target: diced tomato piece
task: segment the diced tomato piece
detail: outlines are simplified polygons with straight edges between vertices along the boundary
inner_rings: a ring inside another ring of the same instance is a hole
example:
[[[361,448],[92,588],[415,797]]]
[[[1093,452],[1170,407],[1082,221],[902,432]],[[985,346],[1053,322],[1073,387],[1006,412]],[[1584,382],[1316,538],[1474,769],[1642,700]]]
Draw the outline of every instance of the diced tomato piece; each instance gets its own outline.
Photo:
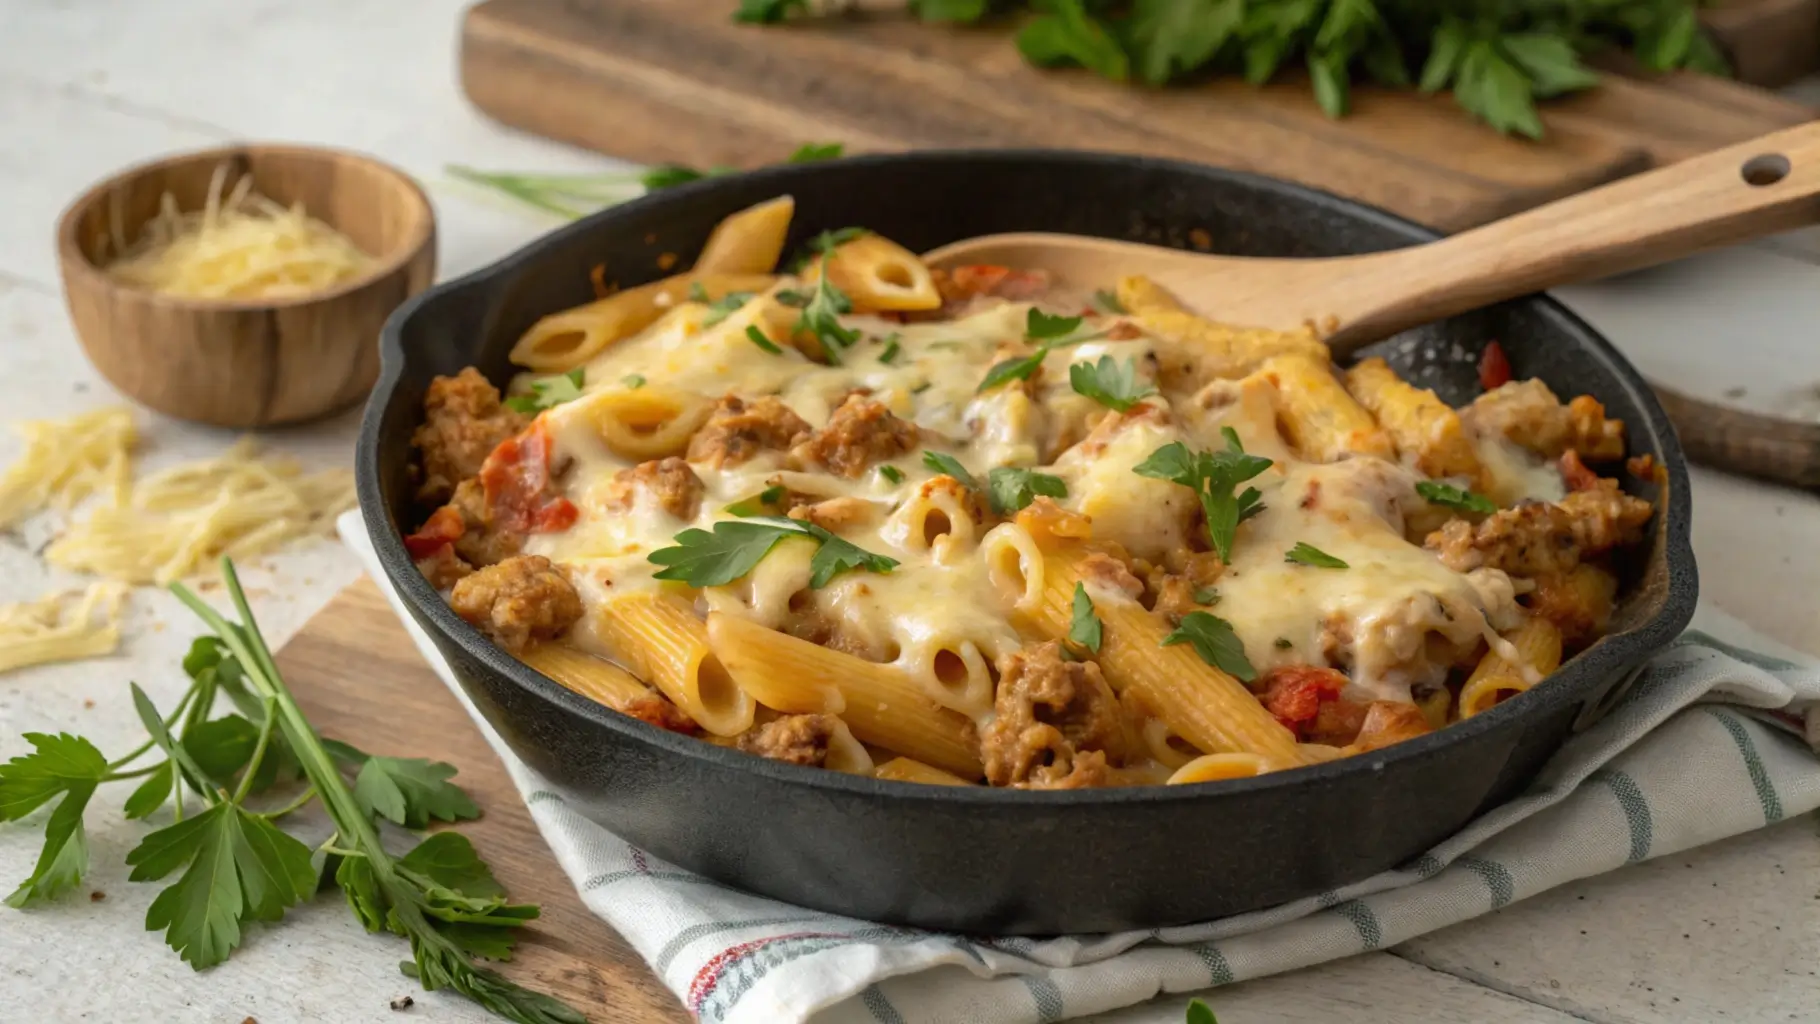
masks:
[[[465,534],[465,522],[460,512],[452,506],[445,506],[436,510],[416,532],[404,538],[404,543],[415,561],[432,557],[445,547],[460,539]]]
[[[965,295],[991,294],[1011,273],[1010,268],[1005,266],[981,264],[979,265],[963,265],[952,268],[949,277],[954,289],[958,294]]]
[[[479,476],[495,528],[528,533],[558,531],[573,525],[578,514],[572,503],[550,493],[550,464],[553,444],[540,419],[524,432],[500,443],[486,459]]]
[[[1513,376],[1511,365],[1500,343],[1494,340],[1487,344],[1481,354],[1478,369],[1480,383],[1483,390],[1490,391],[1502,386],[1512,380]]]
[[[1300,738],[1304,736],[1320,714],[1324,703],[1336,701],[1349,681],[1344,674],[1330,668],[1301,665],[1275,667],[1260,680],[1263,690],[1260,700],[1267,710]]]
[[[1560,457],[1558,465],[1565,485],[1569,491],[1584,491],[1597,488],[1600,477],[1583,463],[1576,450],[1569,449]]]

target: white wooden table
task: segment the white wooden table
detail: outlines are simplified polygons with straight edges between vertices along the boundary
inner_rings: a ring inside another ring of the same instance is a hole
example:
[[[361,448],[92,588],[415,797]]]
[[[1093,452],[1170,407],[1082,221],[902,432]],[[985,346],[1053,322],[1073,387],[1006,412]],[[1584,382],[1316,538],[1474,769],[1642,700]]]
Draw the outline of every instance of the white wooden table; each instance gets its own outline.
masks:
[[[169,151],[240,139],[328,143],[371,151],[428,182],[438,212],[443,276],[470,271],[549,228],[549,223],[445,187],[443,163],[559,171],[607,167],[602,159],[512,133],[482,120],[459,97],[453,59],[461,0],[0,0],[0,414],[6,419],[61,415],[116,399],[76,348],[58,293],[51,237],[55,215],[81,188],[119,167]],[[1810,817],[1680,857],[1667,858],[1545,894],[1486,917],[1380,953],[1221,990],[1211,997],[1224,1024],[1345,1021],[1354,1024],[1783,1021],[1820,1019],[1820,838]],[[229,964],[198,976],[140,927],[153,887],[127,883],[122,858],[144,830],[111,812],[91,813],[92,890],[106,895],[24,913],[0,907],[0,1019],[141,1022],[397,1021],[387,1002],[415,987],[397,972],[399,941],[362,934],[338,899],[320,899],[278,928],[257,929]],[[1685,390],[1820,416],[1820,233],[1810,232],[1567,293],[1567,298],[1653,374]],[[1820,498],[1697,471],[1695,537],[1707,599],[1786,643],[1820,653]],[[0,755],[17,754],[22,730],[77,730],[116,752],[140,733],[124,694],[131,678],[168,703],[183,689],[176,659],[195,631],[186,612],[157,592],[136,594],[125,650],[114,659],[28,671],[0,679]],[[257,612],[276,643],[286,638],[359,570],[348,553],[326,541],[266,559],[251,574]],[[47,571],[32,555],[47,537],[43,526],[0,538],[0,601],[26,598],[75,581]],[[350,464],[354,415],[273,436],[271,443],[318,464]],[[228,436],[142,413],[150,465],[219,450]],[[35,827],[0,826],[0,885],[28,875],[40,839]],[[417,1016],[450,1023],[488,1020],[464,1000],[418,994]],[[1185,1000],[1173,997],[1101,1021],[1175,1023]]]

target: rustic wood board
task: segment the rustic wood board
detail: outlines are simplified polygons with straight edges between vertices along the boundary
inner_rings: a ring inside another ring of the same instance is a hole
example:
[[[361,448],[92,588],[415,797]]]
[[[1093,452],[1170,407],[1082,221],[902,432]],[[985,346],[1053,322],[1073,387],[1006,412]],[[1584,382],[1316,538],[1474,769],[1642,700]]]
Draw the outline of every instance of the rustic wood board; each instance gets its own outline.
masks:
[[[514,899],[541,904],[542,918],[522,932],[516,957],[501,970],[520,984],[561,998],[582,1010],[593,1024],[688,1022],[690,1017],[622,938],[586,908],[537,831],[511,779],[462,706],[424,662],[385,598],[371,580],[364,578],[341,593],[277,654],[278,664],[306,714],[326,734],[384,754],[445,760],[459,768],[458,781],[485,811],[481,819],[460,826]]]
[[[1782,87],[1820,67],[1820,0],[1724,0],[1702,12],[1702,20],[1731,60],[1735,74],[1743,82],[1769,87]]]
[[[1813,118],[1811,109],[1735,82],[1682,73],[1648,80],[1612,76],[1609,86],[1547,106],[1548,141],[1539,144],[1500,137],[1469,118],[1448,98],[1361,88],[1349,119],[1331,121],[1317,108],[1303,83],[1287,81],[1257,89],[1228,79],[1190,88],[1148,90],[1118,85],[1079,71],[1043,71],[1025,65],[1003,30],[924,27],[901,14],[877,13],[767,30],[731,21],[732,0],[486,0],[469,10],[464,23],[460,61],[462,86],[479,109],[507,124],[635,161],[747,166],[778,159],[805,141],[841,141],[854,153],[922,147],[1034,146],[1079,147],[1182,158],[1287,177],[1379,205],[1438,228],[1458,231],[1630,173]]]

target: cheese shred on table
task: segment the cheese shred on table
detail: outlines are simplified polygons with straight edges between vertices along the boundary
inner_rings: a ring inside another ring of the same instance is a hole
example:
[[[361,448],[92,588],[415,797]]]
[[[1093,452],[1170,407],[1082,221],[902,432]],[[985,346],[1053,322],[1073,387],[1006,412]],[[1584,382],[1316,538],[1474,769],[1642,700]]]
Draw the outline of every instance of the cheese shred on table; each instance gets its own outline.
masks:
[[[118,406],[98,409],[63,420],[25,421],[14,426],[25,440],[25,452],[0,478],[0,528],[11,526],[50,505],[66,511],[87,498],[102,495],[116,505],[124,503],[131,485],[131,450],[137,438],[130,410]]]
[[[322,291],[365,272],[373,259],[337,230],[309,215],[299,203],[286,207],[252,190],[252,178],[243,176],[224,198],[227,165],[216,168],[203,210],[184,213],[168,191],[161,198],[160,213],[144,225],[139,238],[129,247],[116,228],[114,244],[121,256],[105,268],[117,280],[173,296],[209,299],[267,299],[303,296]]]
[[[356,503],[352,474],[342,468],[306,474],[293,459],[260,459],[254,439],[244,437],[221,456],[168,468],[136,482],[126,503],[97,507],[87,519],[72,526],[44,552],[51,565],[137,584],[164,584],[197,573],[223,554],[239,559],[268,551],[304,535],[328,535],[338,514]]]
[[[35,601],[0,605],[0,673],[32,665],[97,657],[113,653],[119,646],[122,607],[127,589],[118,583],[103,582],[90,585],[85,591],[67,591],[48,595]]]

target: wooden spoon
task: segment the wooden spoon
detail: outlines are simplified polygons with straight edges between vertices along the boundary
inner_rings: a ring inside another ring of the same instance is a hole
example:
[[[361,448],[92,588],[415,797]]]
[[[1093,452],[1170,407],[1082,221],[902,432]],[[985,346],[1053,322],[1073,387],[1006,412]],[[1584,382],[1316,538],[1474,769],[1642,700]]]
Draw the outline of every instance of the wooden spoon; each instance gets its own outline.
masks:
[[[930,266],[989,264],[1048,269],[1062,280],[1082,285],[1108,285],[1125,274],[1150,276],[1198,314],[1233,325],[1294,329],[1312,323],[1339,357],[1410,327],[1510,298],[1673,260],[1698,252],[1820,221],[1820,125],[1817,121],[1628,178],[1436,241],[1382,253],[1315,259],[1248,258],[1195,253],[1136,243],[1051,233],[1012,233],[978,237],[946,245],[925,255]]]

